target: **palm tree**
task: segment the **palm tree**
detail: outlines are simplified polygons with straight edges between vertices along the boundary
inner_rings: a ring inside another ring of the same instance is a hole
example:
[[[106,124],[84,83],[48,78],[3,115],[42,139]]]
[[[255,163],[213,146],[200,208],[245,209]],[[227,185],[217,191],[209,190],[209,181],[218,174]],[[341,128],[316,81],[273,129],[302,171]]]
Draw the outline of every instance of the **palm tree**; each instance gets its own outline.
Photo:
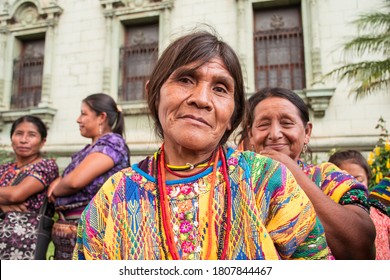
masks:
[[[349,81],[354,81],[356,86],[352,88],[350,94],[355,94],[356,99],[366,96],[373,93],[390,89],[390,0],[385,0],[382,8],[375,12],[364,14],[360,16],[357,20],[353,21],[357,26],[361,34],[346,43],[343,47],[342,52],[346,55],[350,55],[359,57],[368,56],[376,59],[366,60],[358,62],[348,63],[326,74],[325,77],[333,76],[341,80],[346,79]]]

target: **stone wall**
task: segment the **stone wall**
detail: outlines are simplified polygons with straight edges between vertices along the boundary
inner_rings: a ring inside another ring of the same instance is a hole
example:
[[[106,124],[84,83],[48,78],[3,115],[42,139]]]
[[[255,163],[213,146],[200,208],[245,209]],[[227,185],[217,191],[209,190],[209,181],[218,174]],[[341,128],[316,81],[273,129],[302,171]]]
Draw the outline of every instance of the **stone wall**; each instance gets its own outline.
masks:
[[[1,122],[0,145],[5,149],[10,149],[9,133],[12,117],[16,114],[9,109],[12,58],[14,43],[18,36],[24,36],[31,31],[29,24],[42,29],[49,41],[50,68],[47,72],[47,99],[42,106],[50,124],[49,135],[44,150],[59,157],[60,165],[65,166],[69,160],[69,155],[87,145],[90,141],[80,136],[76,122],[80,109],[80,101],[89,94],[103,91],[117,98],[117,73],[118,47],[122,42],[121,21],[153,16],[159,17],[160,43],[160,52],[174,38],[198,26],[211,25],[237,52],[242,62],[248,95],[254,92],[253,47],[252,41],[253,23],[253,5],[269,5],[301,2],[304,29],[307,90],[300,93],[312,105],[311,117],[314,124],[311,146],[325,160],[328,152],[331,148],[357,148],[364,152],[373,148],[380,132],[374,129],[380,116],[390,121],[390,94],[382,93],[356,101],[347,94],[350,85],[346,82],[339,83],[333,80],[319,82],[318,77],[337,66],[344,61],[339,49],[343,42],[356,33],[356,28],[349,23],[361,13],[378,8],[380,0],[330,0],[326,1],[306,0],[299,1],[214,0],[183,0],[141,1],[95,0],[21,1],[0,1],[0,118]],[[136,162],[144,156],[154,151],[159,144],[153,133],[153,124],[149,121],[145,102],[121,104],[126,114],[126,130],[127,142],[132,152],[132,162]],[[35,4],[42,17],[36,22],[28,22],[10,31],[10,19],[24,1]]]

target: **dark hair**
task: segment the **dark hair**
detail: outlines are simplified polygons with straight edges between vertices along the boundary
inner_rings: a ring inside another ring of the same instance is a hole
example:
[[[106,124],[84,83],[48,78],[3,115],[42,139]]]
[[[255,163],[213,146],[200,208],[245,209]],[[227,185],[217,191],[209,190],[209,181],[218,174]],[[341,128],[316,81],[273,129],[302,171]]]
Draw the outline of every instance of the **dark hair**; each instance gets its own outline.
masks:
[[[368,180],[370,180],[371,176],[371,170],[366,159],[364,157],[359,151],[355,150],[347,150],[343,151],[338,151],[331,155],[328,161],[334,164],[339,167],[343,162],[348,162],[356,164],[362,167],[364,170],[366,174]]]
[[[220,40],[217,36],[205,31],[198,31],[179,38],[170,44],[164,51],[158,61],[151,74],[148,86],[148,91],[147,100],[151,115],[155,123],[155,131],[159,137],[164,138],[162,127],[158,117],[158,107],[161,87],[173,72],[180,67],[194,62],[198,62],[196,69],[216,57],[220,58],[224,63],[228,71],[234,80],[234,99],[235,105],[233,114],[231,120],[231,130],[225,132],[219,144],[224,144],[234,130],[241,122],[245,106],[245,99],[244,86],[241,67],[239,60],[233,49],[226,43]]]
[[[11,138],[16,129],[19,125],[20,124],[24,122],[29,122],[35,125],[40,135],[42,140],[46,138],[47,136],[47,130],[46,126],[40,118],[32,115],[28,115],[20,117],[18,119],[14,121],[11,127],[10,136]]]
[[[244,121],[242,127],[242,131],[237,135],[241,138],[239,142],[246,140],[248,137],[248,128],[252,127],[254,119],[254,112],[257,105],[262,101],[268,98],[277,97],[285,99],[289,101],[298,109],[300,117],[305,127],[310,120],[309,115],[309,111],[307,106],[300,96],[291,90],[283,88],[275,87],[267,87],[262,89],[254,94],[247,100],[246,111]]]
[[[108,124],[112,129],[112,131],[123,136],[124,136],[125,128],[124,118],[123,114],[112,97],[106,94],[102,93],[98,93],[87,96],[83,101],[93,110],[98,115],[104,112],[107,114]]]

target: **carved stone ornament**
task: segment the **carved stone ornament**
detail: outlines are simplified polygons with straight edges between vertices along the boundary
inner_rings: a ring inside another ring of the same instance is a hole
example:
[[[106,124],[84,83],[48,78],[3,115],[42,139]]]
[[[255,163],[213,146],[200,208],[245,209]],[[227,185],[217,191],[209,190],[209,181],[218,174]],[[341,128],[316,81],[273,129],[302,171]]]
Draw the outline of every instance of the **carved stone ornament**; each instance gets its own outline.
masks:
[[[16,21],[21,23],[25,25],[31,25],[37,22],[39,18],[39,14],[36,8],[32,5],[28,5],[28,6],[21,8],[21,10],[17,12],[17,13],[15,16]]]
[[[140,7],[144,4],[144,0],[134,0],[134,2],[135,6]]]
[[[285,25],[283,17],[275,14],[271,18],[270,27],[272,27],[274,29],[280,29],[284,27]]]

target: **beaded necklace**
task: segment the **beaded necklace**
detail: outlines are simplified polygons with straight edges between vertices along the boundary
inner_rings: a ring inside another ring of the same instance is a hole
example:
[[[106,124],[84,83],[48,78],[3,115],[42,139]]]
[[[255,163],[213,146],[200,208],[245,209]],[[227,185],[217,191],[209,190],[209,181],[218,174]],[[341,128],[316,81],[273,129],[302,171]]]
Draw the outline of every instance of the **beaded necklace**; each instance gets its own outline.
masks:
[[[21,166],[17,166],[17,162],[15,162],[15,167],[16,169],[20,169],[34,162],[38,159],[40,158],[40,154],[39,154],[31,160],[26,163],[22,164]]]
[[[196,167],[203,167],[203,168],[195,173],[183,174],[181,174],[176,172],[175,173],[175,169],[170,168],[168,164],[166,162],[164,165],[165,169],[171,174],[180,178],[186,178],[199,174],[204,171],[211,166],[215,164],[215,163],[212,162],[212,159],[216,153],[217,150],[215,150],[209,158],[205,160],[198,164],[192,165],[190,165],[194,167],[192,168],[185,169],[187,170],[191,170],[195,168]],[[184,169],[176,169],[176,170],[180,171],[184,171],[186,170]]]
[[[203,167],[208,167],[210,166],[209,162],[210,162],[214,154],[214,152],[210,157],[202,161],[195,164],[187,163],[185,165],[181,166],[170,165],[166,163],[165,166],[168,170],[175,171],[180,171],[193,170],[194,168]]]
[[[168,259],[168,252],[166,247],[165,249],[164,232],[169,252],[174,260],[178,260],[180,258],[174,239],[174,234],[170,218],[171,218],[169,201],[166,186],[164,148],[162,146],[160,151],[156,157],[157,177],[157,212],[159,220],[159,225],[161,236],[163,253],[165,258]],[[226,189],[224,199],[224,204],[223,219],[220,232],[218,239],[218,251],[217,253],[218,259],[226,259],[227,250],[231,228],[231,192],[227,169],[226,157],[222,148],[220,147],[215,157],[210,189],[210,196],[208,205],[210,213],[208,223],[211,227],[213,223],[213,209],[212,204],[216,178],[218,160],[220,156],[222,160],[222,172],[226,185]],[[207,246],[207,250],[205,255],[205,259],[208,259],[212,246]],[[209,244],[211,244],[211,233],[208,237]]]

